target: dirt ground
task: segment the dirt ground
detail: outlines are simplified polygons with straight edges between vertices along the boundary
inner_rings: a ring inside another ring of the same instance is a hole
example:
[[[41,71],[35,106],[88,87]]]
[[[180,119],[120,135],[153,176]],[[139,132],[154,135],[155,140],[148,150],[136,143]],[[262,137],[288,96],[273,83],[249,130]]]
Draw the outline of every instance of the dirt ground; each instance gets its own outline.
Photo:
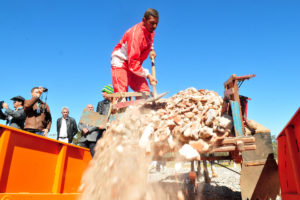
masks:
[[[148,179],[152,183],[158,187],[163,188],[166,195],[166,199],[177,199],[177,195],[180,190],[185,194],[189,193],[190,194],[189,198],[197,200],[237,200],[241,199],[241,196],[239,182],[240,175],[239,174],[240,170],[240,166],[231,166],[229,170],[222,167],[215,167],[215,171],[217,172],[218,177],[212,177],[210,169],[208,170],[211,179],[210,183],[205,183],[203,175],[197,179],[197,188],[195,189],[189,181],[188,174],[190,171],[189,163],[185,163],[180,170],[175,170],[174,168],[166,167],[158,172],[157,173],[156,168],[151,169]]]

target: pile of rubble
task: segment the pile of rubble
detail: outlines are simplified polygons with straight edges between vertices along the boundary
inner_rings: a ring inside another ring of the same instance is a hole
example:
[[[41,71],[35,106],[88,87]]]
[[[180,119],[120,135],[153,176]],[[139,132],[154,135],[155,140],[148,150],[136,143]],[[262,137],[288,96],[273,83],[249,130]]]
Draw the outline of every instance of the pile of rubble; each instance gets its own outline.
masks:
[[[193,88],[189,88],[177,94],[170,98],[161,100],[154,104],[150,103],[146,105],[130,107],[117,120],[113,122],[104,135],[98,142],[96,148],[96,153],[87,170],[83,177],[81,189],[83,190],[82,199],[94,200],[92,199],[166,199],[163,192],[159,192],[157,187],[153,188],[147,181],[148,173],[148,168],[151,162],[153,156],[160,156],[169,151],[179,151],[182,156],[186,159],[200,159],[200,153],[208,152],[213,149],[218,139],[228,136],[232,128],[232,119],[228,116],[221,116],[222,98],[214,92],[206,90],[197,90]]]
[[[223,100],[217,93],[207,90],[197,90],[194,88],[189,88],[180,92],[172,97],[159,102],[159,104],[166,104],[163,106],[157,106],[157,110],[151,110],[143,116],[142,124],[140,131],[141,135],[140,146],[145,147],[148,153],[153,149],[159,149],[158,153],[162,154],[167,151],[172,150],[178,151],[187,159],[195,159],[199,158],[199,153],[205,153],[211,151],[216,146],[216,142],[221,140],[230,134],[232,127],[232,118],[227,115],[221,116],[221,112]]]

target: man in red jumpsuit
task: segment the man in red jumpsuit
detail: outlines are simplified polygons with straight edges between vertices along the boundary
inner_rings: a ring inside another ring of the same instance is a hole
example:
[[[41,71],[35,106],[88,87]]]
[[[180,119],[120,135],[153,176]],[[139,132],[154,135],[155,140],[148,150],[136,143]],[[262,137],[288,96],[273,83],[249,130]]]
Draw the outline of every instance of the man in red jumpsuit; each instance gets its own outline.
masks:
[[[128,85],[136,92],[150,92],[149,87],[146,78],[148,78],[151,85],[156,84],[157,81],[151,75],[148,70],[142,67],[143,61],[147,58],[150,52],[150,58],[155,58],[156,54],[153,48],[154,32],[157,26],[159,19],[158,12],[154,9],[150,9],[152,8],[146,10],[142,21],[126,31],[119,43],[115,47],[111,56],[111,67],[112,77],[114,92],[128,92]]]

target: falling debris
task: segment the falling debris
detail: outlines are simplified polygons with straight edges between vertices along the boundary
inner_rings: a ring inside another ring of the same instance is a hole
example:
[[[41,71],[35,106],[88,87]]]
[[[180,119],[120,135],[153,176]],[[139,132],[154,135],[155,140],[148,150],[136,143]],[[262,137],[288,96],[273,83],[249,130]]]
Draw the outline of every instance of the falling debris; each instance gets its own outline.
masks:
[[[96,148],[96,153],[90,165],[83,178],[81,187],[83,200],[114,199],[126,200],[151,199],[166,199],[163,193],[157,192],[157,187],[153,188],[147,181],[148,173],[148,168],[153,157],[162,156],[167,152],[174,151],[179,152],[182,157],[189,160],[200,160],[200,153],[206,153],[212,151],[219,140],[226,137],[230,134],[232,127],[232,120],[230,116],[221,116],[222,99],[217,93],[207,90],[197,90],[194,88],[189,88],[167,99],[162,99],[154,104],[152,103],[142,106],[129,107],[124,114],[118,119],[112,123],[103,138],[98,141]],[[182,193],[178,190],[178,194]]]

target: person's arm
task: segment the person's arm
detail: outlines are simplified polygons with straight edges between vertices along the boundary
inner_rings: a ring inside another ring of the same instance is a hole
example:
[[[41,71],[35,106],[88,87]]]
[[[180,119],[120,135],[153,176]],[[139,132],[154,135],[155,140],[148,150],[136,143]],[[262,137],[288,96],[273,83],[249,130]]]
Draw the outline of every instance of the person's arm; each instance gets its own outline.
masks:
[[[48,136],[47,135],[50,130],[52,122],[52,118],[49,106],[46,104],[45,119],[47,121],[47,125],[45,129],[43,130],[44,132],[44,136]]]
[[[57,140],[59,140],[59,130],[60,132],[59,128],[60,130],[59,126],[59,122],[60,118],[57,119],[57,125],[56,123],[57,127]]]
[[[78,128],[81,132],[82,131],[84,127],[85,126],[81,123],[78,124]]]
[[[82,134],[85,135],[87,134],[89,130],[88,131],[87,125],[80,123],[79,123],[78,127]]]
[[[101,107],[100,109],[101,103],[101,101],[99,101],[97,105],[96,112],[100,113]]]
[[[77,125],[75,119],[72,119],[73,127],[73,136],[75,136],[77,134],[78,130]]]
[[[6,120],[7,116],[5,113],[4,114],[0,108],[0,119],[5,120]]]
[[[99,127],[93,126],[88,126],[88,131],[89,133],[99,130]]]
[[[137,28],[134,30],[132,34],[129,34],[127,39],[128,59],[128,66],[130,71],[137,75],[145,78],[150,74],[148,70],[143,68],[140,61],[141,57],[141,53],[143,44],[144,36],[141,30]]]
[[[23,109],[22,109],[15,111],[14,111],[9,108],[7,108],[5,112],[6,114],[11,116],[15,119],[21,119],[25,118],[25,114]]]
[[[104,104],[103,101],[100,101],[98,104],[97,108],[97,112],[102,115],[103,115],[104,111],[104,107],[103,109]]]
[[[90,126],[85,124],[79,123],[78,127],[80,131],[84,133],[85,135],[89,133],[99,129],[99,127]]]
[[[39,97],[33,97],[29,100],[25,100],[24,105],[24,110],[27,111],[31,109],[32,109],[33,105],[39,100]]]

